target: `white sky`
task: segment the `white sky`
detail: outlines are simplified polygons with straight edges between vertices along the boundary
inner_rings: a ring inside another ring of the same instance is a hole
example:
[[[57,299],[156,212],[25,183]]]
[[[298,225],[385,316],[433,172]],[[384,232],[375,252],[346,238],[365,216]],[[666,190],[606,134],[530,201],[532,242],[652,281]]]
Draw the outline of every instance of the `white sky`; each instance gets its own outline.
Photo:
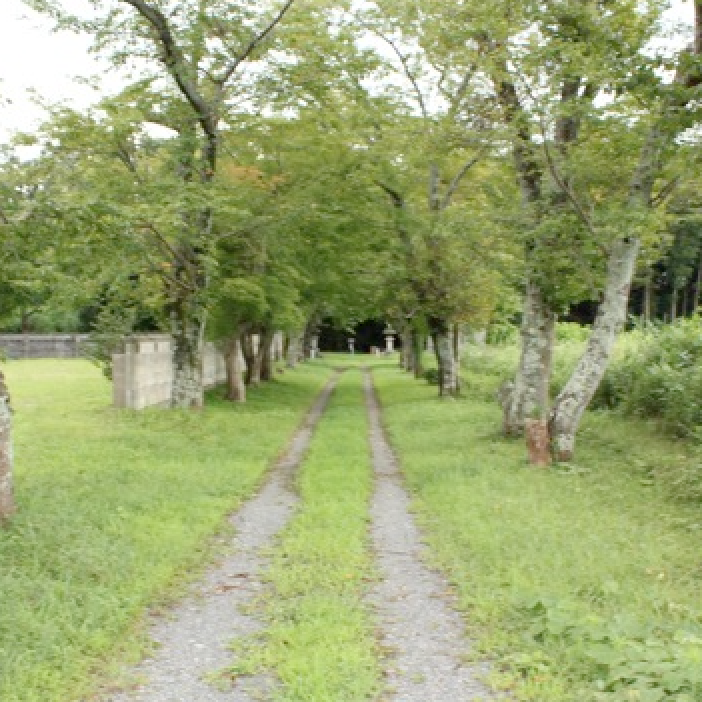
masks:
[[[42,118],[43,112],[32,96],[32,91],[42,99],[51,103],[63,101],[80,108],[85,107],[99,99],[99,93],[87,86],[76,83],[73,78],[100,75],[103,91],[113,92],[120,88],[120,78],[87,52],[91,38],[66,32],[54,33],[50,31],[51,23],[24,6],[21,0],[0,0],[0,143],[5,141],[15,131],[32,131]],[[671,21],[681,21],[692,27],[693,8],[692,0],[672,0]],[[80,0],[62,0],[67,9],[79,9],[86,6]]]

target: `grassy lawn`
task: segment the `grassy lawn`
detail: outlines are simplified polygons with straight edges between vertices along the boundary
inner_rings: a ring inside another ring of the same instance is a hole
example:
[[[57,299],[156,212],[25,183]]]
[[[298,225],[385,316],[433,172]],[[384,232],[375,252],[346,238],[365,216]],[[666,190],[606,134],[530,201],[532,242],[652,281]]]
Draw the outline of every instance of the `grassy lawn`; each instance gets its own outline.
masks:
[[[353,702],[370,699],[379,686],[379,668],[372,621],[361,599],[367,581],[373,574],[368,539],[368,506],[372,484],[366,413],[358,371],[350,370],[343,375],[314,437],[307,457],[298,475],[297,484],[301,499],[300,508],[279,539],[268,576],[272,590],[264,605],[268,627],[259,639],[239,647],[240,660],[230,672],[235,675],[264,669],[274,672],[280,683],[275,699],[284,702]],[[347,365],[356,359],[334,356],[327,361]]]
[[[651,470],[685,448],[683,444],[658,437],[645,422],[624,419],[608,412],[590,413],[580,436],[575,466],[540,470],[528,467],[522,441],[508,442],[499,436],[500,412],[487,385],[495,382],[482,373],[468,374],[466,386],[476,388],[477,399],[437,400],[435,388],[413,380],[395,368],[376,370],[386,423],[415,497],[415,503],[437,561],[455,583],[472,633],[479,641],[479,654],[496,660],[495,681],[511,689],[517,699],[550,702],[605,700],[617,701],[702,700],[702,562],[700,555],[702,508],[671,503],[651,475]]]
[[[20,511],[10,530],[0,532],[0,697],[3,702],[68,702],[90,693],[98,677],[105,676],[118,658],[135,658],[146,640],[138,624],[146,608],[169,600],[218,545],[212,537],[223,530],[223,517],[254,491],[267,467],[282,449],[330,372],[323,366],[304,365],[251,393],[245,406],[236,406],[212,397],[202,414],[156,410],[137,412],[110,409],[110,386],[97,369],[85,361],[15,361],[4,365],[15,408],[16,487]]]

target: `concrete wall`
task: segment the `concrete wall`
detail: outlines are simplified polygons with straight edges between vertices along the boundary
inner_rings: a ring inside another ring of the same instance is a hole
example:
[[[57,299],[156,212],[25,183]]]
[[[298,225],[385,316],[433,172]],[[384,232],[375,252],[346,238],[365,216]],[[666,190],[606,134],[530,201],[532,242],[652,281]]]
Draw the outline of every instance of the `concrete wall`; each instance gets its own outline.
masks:
[[[130,337],[125,341],[123,353],[113,354],[113,403],[115,407],[138,409],[153,406],[170,406],[173,376],[172,355],[172,338],[166,334],[150,334]],[[212,343],[207,343],[204,350],[203,361],[203,377],[205,386],[210,387],[226,381],[226,370],[224,358]]]
[[[89,340],[89,336],[84,334],[0,334],[0,348],[9,359],[50,358],[72,358],[84,356],[84,346]]]

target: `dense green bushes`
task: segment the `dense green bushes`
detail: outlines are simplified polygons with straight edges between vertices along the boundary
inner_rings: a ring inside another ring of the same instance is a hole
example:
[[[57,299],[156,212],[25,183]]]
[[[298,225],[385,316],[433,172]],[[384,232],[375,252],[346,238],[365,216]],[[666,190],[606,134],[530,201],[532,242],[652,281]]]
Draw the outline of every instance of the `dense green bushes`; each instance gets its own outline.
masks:
[[[627,415],[656,419],[666,431],[677,436],[689,436],[697,433],[702,426],[702,322],[697,319],[688,319],[675,324],[637,329],[623,334],[617,344],[613,358],[592,404],[593,408],[619,409]],[[512,377],[518,361],[517,349],[513,346],[494,347],[470,347],[464,357],[464,367],[468,373],[467,390],[476,390],[478,395],[485,399],[493,395],[502,380]],[[576,324],[562,323],[557,326],[557,345],[554,357],[551,388],[553,396],[557,395],[569,376],[583,349],[583,344],[587,337],[588,329]]]
[[[591,405],[591,409],[616,411],[626,415],[652,421],[656,426],[672,436],[687,439],[665,462],[650,467],[649,475],[658,477],[675,496],[688,500],[702,501],[702,322],[698,319],[680,320],[672,325],[655,326],[629,331],[620,337],[608,369]],[[501,382],[513,376],[518,360],[517,345],[492,347],[469,347],[463,358],[463,386],[465,394],[478,399],[493,400]],[[551,388],[554,398],[563,386],[583,350],[582,336],[587,330],[577,325],[558,325],[557,332],[558,341],[554,358]]]
[[[702,424],[702,325],[697,318],[668,325],[629,332],[621,340],[616,357],[610,365],[593,404],[599,407],[617,408],[630,415],[657,419],[666,431],[679,436],[689,436],[696,433]]]

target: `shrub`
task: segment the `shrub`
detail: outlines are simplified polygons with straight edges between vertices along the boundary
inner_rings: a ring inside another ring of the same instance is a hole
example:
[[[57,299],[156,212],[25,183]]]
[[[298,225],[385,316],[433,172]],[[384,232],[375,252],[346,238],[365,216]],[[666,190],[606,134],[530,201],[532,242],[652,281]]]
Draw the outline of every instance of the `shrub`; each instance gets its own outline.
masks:
[[[676,324],[633,331],[624,336],[618,354],[610,365],[596,400],[597,406],[618,407],[626,414],[659,420],[665,430],[677,436],[688,436],[694,433],[702,423],[702,325],[698,319],[680,321]]]
[[[423,376],[427,383],[431,385],[437,385],[438,387],[439,381],[439,372],[437,368],[430,368],[424,371]]]

